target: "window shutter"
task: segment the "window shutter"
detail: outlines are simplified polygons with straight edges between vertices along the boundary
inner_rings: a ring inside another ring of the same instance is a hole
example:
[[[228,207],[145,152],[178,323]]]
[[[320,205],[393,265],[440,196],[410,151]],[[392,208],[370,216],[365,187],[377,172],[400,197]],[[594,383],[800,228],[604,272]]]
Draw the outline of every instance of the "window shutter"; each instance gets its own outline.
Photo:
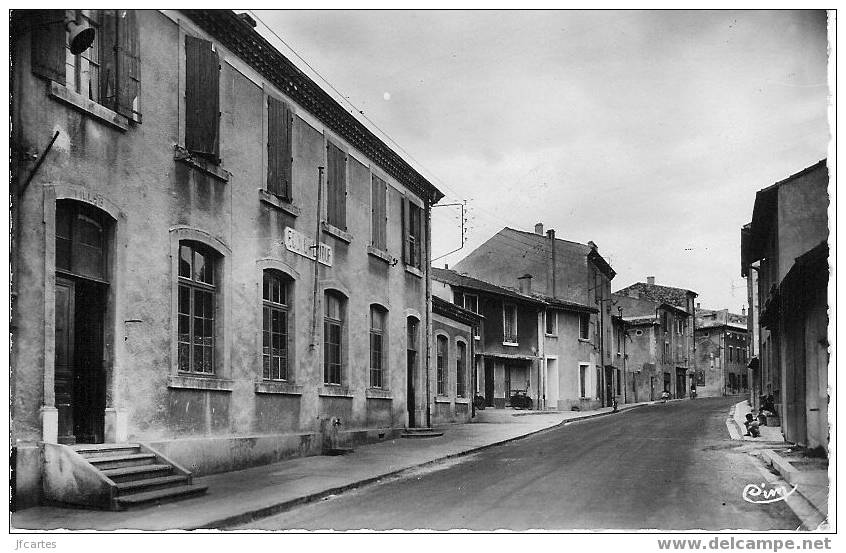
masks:
[[[284,115],[282,102],[275,98],[268,96],[268,160],[267,191],[279,195],[284,193],[284,187],[281,182],[282,178],[281,171],[281,158],[282,136],[285,130],[282,128]]]
[[[408,263],[410,262],[410,254],[409,233],[410,227],[409,223],[410,215],[410,206],[408,198],[403,197],[401,202],[402,208],[402,256],[403,262]]]
[[[374,246],[382,250],[386,250],[386,207],[385,203],[386,193],[386,185],[385,181],[376,175],[372,175],[372,196],[371,200],[372,208],[372,241]]]
[[[135,10],[117,10],[117,41],[110,43],[115,45],[115,55],[117,70],[117,94],[116,111],[120,114],[135,120],[139,120],[140,71],[140,50],[138,29]]]
[[[212,43],[186,34],[186,87],[185,94],[186,116],[185,146],[190,152],[210,157],[217,161],[219,149],[219,61],[217,53],[212,49]]]
[[[65,86],[66,34],[64,23],[65,10],[35,10],[31,16],[32,30],[31,61],[33,73],[37,75],[54,81]]]
[[[284,146],[281,151],[282,157],[281,164],[284,187],[283,194],[285,198],[290,200],[292,197],[292,166],[293,162],[292,145],[292,135],[293,113],[291,107],[287,104],[283,104],[284,109],[283,114],[284,134],[283,132],[284,142]]]
[[[117,111],[117,94],[118,78],[117,74],[118,28],[118,19],[116,10],[101,10],[101,16],[100,39],[101,49],[100,102],[107,108]]]
[[[329,209],[328,211],[329,223],[341,229],[346,229],[345,212],[346,195],[345,186],[345,153],[339,148],[332,143],[328,143],[328,165],[329,169],[328,180],[329,187],[328,188],[330,201],[328,204]]]

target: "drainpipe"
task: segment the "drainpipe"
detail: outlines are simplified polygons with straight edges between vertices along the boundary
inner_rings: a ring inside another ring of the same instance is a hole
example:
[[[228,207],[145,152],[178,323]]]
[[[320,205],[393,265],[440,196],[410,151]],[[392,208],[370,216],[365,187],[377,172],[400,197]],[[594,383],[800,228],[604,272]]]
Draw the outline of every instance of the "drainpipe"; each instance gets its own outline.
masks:
[[[431,355],[431,339],[432,335],[431,320],[432,303],[431,276],[431,209],[430,198],[425,198],[426,244],[425,280],[426,322],[426,333],[427,337],[426,342],[426,427],[431,429],[430,381]]]
[[[314,250],[313,292],[312,334],[311,349],[316,349],[318,344],[317,331],[318,304],[319,254],[321,223],[321,209],[324,167],[318,166],[318,189],[317,202],[315,244],[311,246]]]
[[[555,237],[555,233],[554,229],[550,229],[547,231],[547,235],[550,241],[551,258],[552,272],[551,295],[554,299],[556,296],[556,256]]]

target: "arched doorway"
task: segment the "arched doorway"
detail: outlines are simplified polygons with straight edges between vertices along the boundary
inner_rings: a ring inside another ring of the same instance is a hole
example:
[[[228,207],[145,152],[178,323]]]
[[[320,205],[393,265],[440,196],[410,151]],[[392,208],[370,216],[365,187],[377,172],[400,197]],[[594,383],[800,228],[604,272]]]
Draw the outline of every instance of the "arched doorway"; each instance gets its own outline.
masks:
[[[72,200],[61,199],[56,201],[55,266],[55,400],[58,413],[58,442],[63,443],[102,443],[104,439],[104,415],[106,404],[106,382],[104,362],[105,332],[104,326],[109,287],[109,245],[112,222],[108,215],[93,206]]]

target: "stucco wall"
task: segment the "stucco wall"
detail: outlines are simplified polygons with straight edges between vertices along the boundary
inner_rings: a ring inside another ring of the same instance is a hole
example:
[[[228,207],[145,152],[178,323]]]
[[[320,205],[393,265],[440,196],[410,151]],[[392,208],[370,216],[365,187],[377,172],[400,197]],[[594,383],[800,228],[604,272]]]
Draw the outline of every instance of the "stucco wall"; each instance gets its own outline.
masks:
[[[793,265],[796,258],[813,248],[828,237],[828,221],[827,212],[829,201],[827,190],[828,184],[828,170],[824,167],[820,167],[780,185],[778,189],[778,283],[782,280]]]

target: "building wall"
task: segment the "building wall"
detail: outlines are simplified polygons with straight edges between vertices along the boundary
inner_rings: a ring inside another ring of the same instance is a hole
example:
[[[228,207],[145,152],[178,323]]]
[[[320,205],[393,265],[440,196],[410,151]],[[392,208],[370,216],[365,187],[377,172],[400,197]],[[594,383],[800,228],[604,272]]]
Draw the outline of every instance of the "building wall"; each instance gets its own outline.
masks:
[[[549,310],[547,316],[552,312],[558,319],[558,331],[556,335],[544,335],[544,354],[547,359],[554,359],[557,366],[558,382],[556,403],[547,403],[547,408],[567,411],[575,409],[584,410],[594,409],[601,405],[601,399],[596,397],[595,369],[598,361],[592,340],[595,329],[591,328],[591,337],[587,340],[579,339],[579,314],[571,311]],[[581,396],[580,369],[581,365],[587,365],[585,395]],[[546,380],[546,388],[552,388],[556,383]],[[552,397],[547,392],[547,398]]]
[[[324,232],[319,239],[334,249],[333,267],[318,266],[318,299],[325,290],[337,290],[347,297],[344,341],[345,361],[341,396],[322,384],[322,346],[312,347],[314,262],[285,249],[285,226],[313,238],[317,222],[317,166],[325,166],[325,136],[331,136],[315,118],[296,106],[293,127],[293,200],[298,216],[259,200],[265,181],[262,132],[268,84],[220,47],[221,168],[231,174],[226,182],[174,159],[174,144],[180,144],[180,26],[157,10],[137,12],[142,47],[141,102],[144,123],[122,131],[47,95],[47,83],[30,72],[30,36],[16,42],[13,117],[18,149],[41,152],[55,129],[61,134],[18,204],[19,221],[16,306],[13,347],[13,441],[23,447],[43,439],[40,406],[53,403],[50,375],[54,356],[54,247],[56,198],[70,198],[104,209],[115,218],[106,327],[107,404],[124,423],[122,439],[171,444],[187,438],[170,449],[185,457],[175,459],[204,473],[275,460],[299,452],[281,439],[271,451],[249,452],[249,436],[320,433],[328,418],[339,417],[344,432],[403,427],[406,423],[405,348],[407,315],[418,317],[424,345],[426,305],[424,278],[405,270],[403,262],[393,265],[366,252],[370,239],[370,161],[352,149],[348,156],[347,230],[352,237],[349,243]],[[231,382],[220,391],[178,386],[174,342],[175,246],[181,237],[204,241],[221,254],[223,279],[219,286],[217,324],[224,325],[215,376]],[[290,337],[294,386],[281,393],[258,393],[262,377],[261,338],[262,269],[279,269],[294,279]],[[385,385],[392,399],[368,399],[368,307],[375,302],[388,310],[388,355]],[[401,199],[420,201],[394,179],[379,173],[388,183],[388,252],[398,258],[401,250]],[[425,352],[421,352],[417,377],[420,390],[425,374]],[[231,461],[231,442],[248,445]],[[322,334],[322,305],[318,305],[317,335]],[[19,174],[27,176],[33,165],[22,166]],[[203,35],[184,22],[190,34]],[[195,466],[196,457],[209,460]]]
[[[781,184],[778,189],[777,213],[778,221],[777,229],[778,261],[777,282],[781,282],[794,263],[795,259],[811,249],[828,237],[828,171],[824,165]]]
[[[470,403],[473,398],[473,356],[471,327],[434,312],[432,322],[432,345],[433,357],[437,351],[437,339],[439,335],[445,337],[448,344],[446,390],[446,394],[441,395],[437,394],[437,365],[433,363],[430,378],[430,396],[433,400],[432,425],[461,422],[469,422],[471,417]],[[458,345],[459,341],[465,344],[465,392],[463,397],[457,396],[457,375]]]

